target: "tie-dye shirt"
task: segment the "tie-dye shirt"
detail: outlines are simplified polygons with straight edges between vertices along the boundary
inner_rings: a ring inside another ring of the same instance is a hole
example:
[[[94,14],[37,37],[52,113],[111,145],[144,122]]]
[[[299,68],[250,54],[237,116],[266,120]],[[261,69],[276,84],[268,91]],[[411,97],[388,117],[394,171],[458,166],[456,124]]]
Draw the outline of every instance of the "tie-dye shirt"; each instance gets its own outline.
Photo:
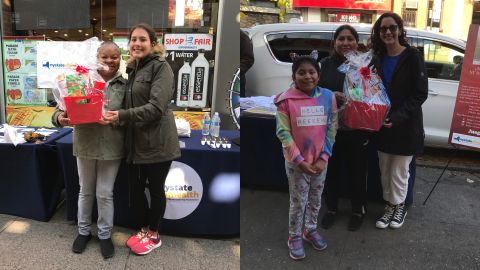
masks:
[[[326,162],[331,155],[336,133],[337,123],[336,101],[333,92],[325,88],[316,87],[310,96],[295,88],[291,88],[275,97],[274,101],[277,107],[276,122],[277,123],[276,132],[277,136],[282,144],[285,160],[297,164],[303,161],[312,164],[322,157]]]

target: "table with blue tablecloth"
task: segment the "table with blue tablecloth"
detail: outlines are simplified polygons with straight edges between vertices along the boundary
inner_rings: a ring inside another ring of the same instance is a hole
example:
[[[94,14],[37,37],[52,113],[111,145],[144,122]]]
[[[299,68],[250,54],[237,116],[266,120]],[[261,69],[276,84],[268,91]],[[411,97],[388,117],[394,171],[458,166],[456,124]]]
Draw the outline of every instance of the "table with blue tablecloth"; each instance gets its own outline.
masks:
[[[281,144],[276,135],[276,124],[274,116],[264,115],[243,114],[240,119],[242,130],[242,150],[241,161],[242,165],[241,170],[241,182],[242,186],[264,189],[284,190],[288,190],[288,181],[286,175],[284,161]],[[380,177],[380,171],[378,163],[378,157],[375,144],[374,137],[372,137],[368,153],[368,174],[367,185],[368,199],[376,201],[382,201],[382,191]],[[406,204],[409,205],[413,203],[413,191],[416,169],[415,158],[410,165],[410,176]],[[343,184],[342,193],[347,196],[347,188]]]
[[[186,164],[195,170],[200,177],[203,187],[203,194],[197,208],[189,215],[180,219],[164,219],[162,227],[162,233],[171,234],[222,235],[238,235],[240,223],[239,217],[240,205],[239,191],[240,181],[240,149],[239,145],[231,144],[231,149],[225,148],[213,149],[206,145],[201,145],[201,135],[200,131],[193,130],[190,138],[179,138],[180,141],[185,143],[185,147],[181,149],[182,157],[175,161]],[[65,180],[67,220],[75,220],[77,213],[77,205],[79,189],[77,168],[75,158],[72,154],[72,133],[57,141],[57,145]],[[135,222],[128,204],[128,189],[127,168],[126,164],[122,163],[114,187],[114,203],[115,207],[114,224],[133,228]],[[222,130],[219,135],[231,140],[240,136],[240,132]],[[237,179],[233,186],[231,181],[221,182],[221,175],[232,176]],[[231,200],[225,199],[225,194],[233,194]]]
[[[55,144],[56,140],[70,133],[72,129],[66,128],[61,129],[54,129],[56,132],[47,137],[41,144],[29,143],[18,144],[17,147],[10,143],[0,143],[0,171],[1,175],[0,188],[0,213],[13,215],[43,221],[48,221],[54,213],[64,185],[56,150]]]

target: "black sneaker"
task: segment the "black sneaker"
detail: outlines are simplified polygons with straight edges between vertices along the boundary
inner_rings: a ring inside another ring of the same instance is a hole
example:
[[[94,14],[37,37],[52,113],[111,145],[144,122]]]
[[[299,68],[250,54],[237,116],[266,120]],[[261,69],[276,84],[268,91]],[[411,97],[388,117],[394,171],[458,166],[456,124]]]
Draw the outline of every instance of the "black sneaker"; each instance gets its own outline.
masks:
[[[390,223],[390,228],[392,228],[396,229],[402,227],[403,224],[406,216],[407,215],[407,211],[404,203],[403,203],[396,206],[396,210],[394,215]]]
[[[394,206],[387,204],[385,207],[385,212],[383,216],[376,221],[376,226],[377,228],[384,229],[388,227],[394,215],[396,209],[395,206]]]
[[[107,238],[109,239],[100,239],[100,241],[101,253],[104,259],[107,259],[113,257],[115,250],[114,251],[114,246],[112,242],[111,238]]]
[[[334,211],[328,211],[323,217],[321,222],[322,228],[327,229],[331,228],[335,222],[335,218],[336,212]]]
[[[82,253],[85,249],[87,244],[90,240],[92,238],[91,234],[87,235],[87,236],[79,234],[74,241],[73,245],[72,246],[72,251],[75,253]]]
[[[364,215],[359,213],[353,213],[350,218],[348,225],[348,230],[350,231],[354,231],[358,230],[361,227],[363,220]]]

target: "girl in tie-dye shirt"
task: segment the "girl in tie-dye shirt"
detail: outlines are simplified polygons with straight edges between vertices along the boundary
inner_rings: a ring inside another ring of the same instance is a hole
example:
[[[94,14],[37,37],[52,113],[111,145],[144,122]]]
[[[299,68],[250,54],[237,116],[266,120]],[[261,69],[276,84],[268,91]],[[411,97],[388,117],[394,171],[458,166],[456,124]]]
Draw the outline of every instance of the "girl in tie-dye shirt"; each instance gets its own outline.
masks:
[[[330,90],[317,86],[320,74],[320,69],[317,60],[309,56],[294,56],[294,61],[292,67],[292,78],[295,86],[276,96],[274,100],[277,107],[277,127],[276,134],[282,144],[285,161],[286,171],[289,183],[290,198],[289,221],[289,233],[288,244],[290,255],[293,259],[301,259],[305,257],[302,238],[313,245],[314,249],[321,250],[326,248],[326,243],[317,230],[317,219],[321,204],[321,195],[323,190],[327,163],[332,151],[337,125],[336,102],[334,95]],[[302,226],[305,219],[304,230],[302,235]]]

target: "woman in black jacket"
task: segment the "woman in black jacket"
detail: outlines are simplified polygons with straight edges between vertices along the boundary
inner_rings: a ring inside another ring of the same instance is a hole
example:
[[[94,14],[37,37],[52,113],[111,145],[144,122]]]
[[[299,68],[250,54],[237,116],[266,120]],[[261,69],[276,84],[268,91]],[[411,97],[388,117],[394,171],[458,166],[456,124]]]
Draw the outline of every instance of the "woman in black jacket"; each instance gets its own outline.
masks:
[[[383,13],[374,25],[371,35],[371,43],[376,58],[374,63],[384,83],[391,102],[391,107],[383,126],[378,134],[378,151],[383,193],[383,197],[386,202],[385,212],[383,216],[377,220],[376,227],[382,229],[388,227],[399,228],[403,225],[406,214],[405,201],[408,189],[409,165],[415,155],[423,152],[424,140],[423,117],[421,107],[428,95],[428,80],[425,65],[421,53],[407,44],[406,35],[402,20],[396,13]]]
[[[343,171],[346,171],[348,189],[351,200],[352,214],[349,222],[348,229],[354,231],[360,227],[365,214],[366,192],[367,158],[367,146],[369,142],[369,136],[368,132],[360,130],[354,130],[343,127],[340,121],[340,126],[337,132],[332,156],[329,160],[326,180],[325,193],[326,203],[328,210],[322,219],[322,227],[326,229],[330,228],[334,223],[336,214],[338,209],[338,202],[341,192]],[[350,51],[354,51],[358,49],[359,36],[355,29],[348,25],[342,25],[335,30],[334,37],[334,50],[331,56],[322,59],[321,64],[321,74],[319,86],[333,90],[339,104],[346,99],[343,93],[343,87],[345,75],[336,69],[346,60],[344,54]]]

